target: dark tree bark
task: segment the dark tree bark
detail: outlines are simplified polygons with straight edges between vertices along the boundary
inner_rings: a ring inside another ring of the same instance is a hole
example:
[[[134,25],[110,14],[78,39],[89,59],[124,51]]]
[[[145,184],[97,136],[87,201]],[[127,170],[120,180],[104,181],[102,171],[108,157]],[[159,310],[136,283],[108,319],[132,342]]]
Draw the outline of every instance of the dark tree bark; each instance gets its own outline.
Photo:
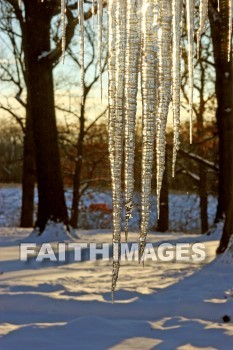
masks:
[[[201,233],[203,234],[207,232],[209,228],[208,223],[208,204],[207,181],[207,168],[200,163],[199,164],[199,174],[200,182],[199,186],[200,206],[201,228]],[[204,137],[204,124],[205,102],[205,90],[204,92],[206,78],[205,73],[205,66],[200,61],[200,87],[199,91],[200,99],[197,116],[197,134],[199,143]],[[198,155],[204,158],[203,146],[198,147]]]
[[[34,196],[35,176],[36,178],[35,170],[34,147],[33,133],[32,124],[32,119],[29,113],[29,109],[27,109],[26,114],[26,121],[24,141],[23,158],[23,163],[22,186],[22,201],[21,216],[20,227],[33,227],[34,200]]]
[[[45,60],[40,56],[51,51],[50,40],[50,28],[54,10],[51,3],[34,0],[24,0],[25,11],[24,44],[25,63],[27,74],[27,86],[28,90],[27,103],[32,119],[32,125],[35,148],[35,158],[37,178],[39,202],[36,225],[42,233],[48,220],[67,223],[68,218],[64,195],[58,146],[58,142],[55,113],[54,96],[53,77],[52,72],[53,68],[52,64],[49,60]]]
[[[160,197],[160,216],[157,222],[157,231],[164,232],[166,232],[169,228],[169,191],[168,170],[168,156],[166,151],[166,164],[163,177],[161,192]]]
[[[203,234],[207,232],[209,227],[208,224],[208,203],[207,184],[207,169],[205,168],[201,165],[199,165],[200,187],[199,185],[200,204],[201,222],[201,233]]]
[[[220,168],[219,183],[219,193],[220,205],[219,212],[225,211],[226,217],[225,224],[219,248],[217,252],[220,253],[224,252],[228,245],[230,237],[233,233],[233,71],[232,52],[231,55],[231,60],[227,62],[228,30],[228,10],[228,1],[221,1],[221,10],[219,14],[217,11],[217,1],[212,0],[211,3],[209,14],[214,51],[215,64],[216,68],[216,94],[218,105],[216,113],[219,135],[219,164]]]

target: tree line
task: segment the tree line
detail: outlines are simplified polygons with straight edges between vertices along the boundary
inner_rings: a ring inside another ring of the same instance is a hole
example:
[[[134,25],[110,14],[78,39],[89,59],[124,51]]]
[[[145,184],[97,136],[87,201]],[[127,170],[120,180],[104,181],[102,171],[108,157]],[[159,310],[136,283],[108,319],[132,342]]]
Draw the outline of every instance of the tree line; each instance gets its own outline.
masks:
[[[22,211],[25,215],[25,227],[28,217],[32,217],[28,204],[32,202],[35,180],[37,182],[39,201],[36,225],[42,234],[48,220],[63,222],[67,225],[71,224],[75,227],[78,215],[79,192],[83,160],[84,145],[87,133],[106,111],[102,111],[92,122],[87,123],[86,117],[88,108],[85,100],[98,79],[97,69],[90,68],[96,64],[96,51],[93,44],[95,34],[88,23],[92,15],[91,9],[85,12],[86,30],[86,35],[90,43],[90,60],[86,66],[86,74],[89,68],[95,72],[92,76],[92,81],[86,80],[84,88],[84,106],[79,105],[79,111],[72,111],[61,105],[56,106],[54,77],[61,55],[61,36],[59,31],[60,21],[60,0],[49,1],[25,0],[21,9],[17,0],[1,0],[1,31],[8,36],[15,61],[15,66],[12,72],[10,63],[1,59],[1,80],[7,82],[11,81],[14,85],[15,98],[21,109],[25,109],[25,121],[19,116],[16,110],[1,102],[1,108],[14,117],[22,128],[24,134],[23,151],[22,182],[23,194]],[[202,59],[197,60],[197,83],[195,87],[198,97],[194,109],[197,126],[197,140],[193,147],[181,150],[184,159],[191,164],[187,167],[183,161],[179,160],[177,172],[195,182],[201,198],[202,228],[203,233],[209,228],[206,220],[208,184],[208,176],[218,177],[218,210],[216,216],[216,221],[226,216],[223,234],[218,252],[223,252],[226,248],[233,230],[233,122],[232,109],[233,93],[232,70],[232,59],[228,62],[223,54],[228,41],[229,24],[228,17],[228,7],[226,2],[222,2],[221,11],[217,10],[217,0],[210,0],[209,5],[209,20],[210,26],[207,35],[210,39],[203,40],[201,53]],[[75,168],[73,174],[73,203],[70,219],[68,214],[64,196],[64,188],[61,162],[65,163],[60,156],[59,143],[60,133],[66,146],[66,153],[69,145],[73,144],[75,152]],[[66,51],[78,71],[80,64],[77,53],[74,48],[75,34],[79,24],[76,14],[76,2],[69,1],[67,5],[66,44]],[[56,117],[59,110],[64,114],[71,113],[78,121],[77,138],[70,140],[66,129],[63,133],[58,132]],[[208,162],[206,151],[208,140],[215,147],[219,146],[219,152],[217,158]],[[212,131],[206,129],[206,121],[209,113],[216,111],[216,127],[212,127]],[[187,98],[186,85],[187,75],[184,68],[183,81],[183,102]],[[104,73],[107,63],[107,47],[102,69]],[[166,175],[164,181],[164,199],[167,194]],[[214,92],[209,85],[210,81],[214,85]],[[182,52],[183,59],[186,63],[187,57]],[[215,140],[217,135],[219,142]],[[22,214],[22,225],[24,219]]]

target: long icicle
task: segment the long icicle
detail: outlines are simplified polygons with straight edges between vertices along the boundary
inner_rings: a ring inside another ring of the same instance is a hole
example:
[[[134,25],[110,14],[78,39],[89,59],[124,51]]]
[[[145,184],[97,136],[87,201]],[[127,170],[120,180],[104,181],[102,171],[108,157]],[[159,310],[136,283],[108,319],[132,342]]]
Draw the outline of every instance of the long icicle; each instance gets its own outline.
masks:
[[[154,15],[155,15],[157,4],[154,0],[144,0],[142,7],[142,60],[141,64],[142,94],[142,106],[143,110],[142,115],[142,171],[141,175],[142,179],[141,204],[142,207],[141,212],[141,224],[139,248],[139,261],[143,260],[143,255],[146,243],[146,238],[148,230],[150,214],[150,206],[151,184],[152,173],[154,154],[155,119],[156,91],[156,33],[157,29],[155,25]]]
[[[221,3],[221,27],[222,32],[223,32],[227,35],[222,35],[222,37],[220,49],[220,56],[222,61],[228,61],[229,40],[229,1],[230,0],[222,0]],[[225,33],[227,33],[228,31],[228,34]]]
[[[79,0],[78,7],[79,24],[80,42],[80,52],[81,70],[81,104],[83,104],[84,96],[84,76],[85,72],[84,49],[84,0]]]
[[[108,68],[108,88],[109,110],[109,122],[108,126],[109,142],[109,154],[111,174],[112,181],[113,203],[113,217],[115,217],[115,214],[118,210],[115,204],[116,197],[115,190],[115,138],[114,140],[115,129],[116,109],[115,111],[116,103],[116,30],[115,32],[116,24],[116,20],[115,16],[116,10],[116,4],[115,0],[109,0],[108,9],[108,47],[109,51]],[[116,284],[118,278],[119,266],[120,268],[119,244],[121,240],[120,235],[121,234],[119,228],[116,229],[115,218],[113,224],[114,225],[113,240],[113,257],[112,296],[112,300],[114,300],[114,292]]]
[[[116,24],[116,20],[115,16],[116,10],[116,4],[115,0],[109,0],[108,7],[108,49],[109,53],[108,66],[108,89],[109,111],[109,120],[108,129],[109,139],[108,143],[110,164],[112,182],[113,202],[113,224],[114,228],[113,235],[113,260],[112,293],[112,300],[114,296],[113,296],[118,277],[119,267],[120,267],[119,244],[121,240],[120,236],[121,232],[120,227],[116,226],[115,219],[116,212],[118,215],[118,209],[115,203],[116,199],[115,188],[115,142],[114,136],[115,130],[116,108],[116,30],[115,32]],[[117,225],[119,220],[117,217]]]
[[[232,0],[228,0],[228,6],[229,10],[228,11],[229,21],[229,25],[228,42],[228,61],[230,61],[232,52],[232,19],[233,19],[232,15],[233,9],[232,10],[233,5],[233,1]]]
[[[92,14],[92,28],[94,31],[95,17],[95,0],[92,0],[92,6],[91,10]]]
[[[120,244],[121,240],[121,228],[122,206],[122,191],[121,186],[123,151],[123,126],[124,94],[125,60],[126,27],[126,5],[125,0],[118,0],[116,6],[116,12],[108,14],[111,16],[116,16],[116,27],[113,29],[116,30],[116,73],[115,77],[116,85],[115,110],[114,141],[114,166],[112,179],[113,195],[113,237],[113,263],[112,286],[112,298],[114,301],[114,293],[118,277],[118,274],[120,266],[120,255],[116,251]]]
[[[220,11],[220,0],[218,0],[218,6],[217,9],[219,13]]]
[[[66,42],[66,2],[65,0],[61,0],[61,23],[62,41],[62,62],[64,63],[65,56]]]
[[[201,37],[204,32],[206,28],[206,24],[208,17],[208,0],[200,0],[199,21],[199,27],[197,33],[197,54],[198,58],[200,55],[200,51]]]
[[[135,146],[135,127],[136,121],[137,101],[139,64],[140,46],[140,19],[139,4],[138,0],[127,0],[127,26],[126,33],[127,37],[125,71],[125,164],[125,236],[126,242],[128,235],[128,227],[129,221],[132,215],[133,205],[134,177],[134,168]]]
[[[158,33],[158,105],[156,129],[156,157],[157,197],[157,216],[159,219],[160,213],[160,194],[162,186],[163,175],[165,166],[166,138],[166,126],[169,107],[171,99],[171,68],[172,64],[171,49],[171,15],[172,9],[170,0],[160,0],[160,7],[161,5],[160,14],[160,27]]]
[[[99,73],[100,86],[101,102],[102,100],[103,89],[102,86],[102,35],[103,13],[103,4],[102,0],[98,0],[98,38],[98,55]]]
[[[180,100],[181,78],[180,60],[181,54],[180,46],[181,34],[181,20],[182,4],[182,0],[172,0],[172,30],[173,34],[172,47],[172,96],[173,118],[173,148],[172,171],[172,177],[176,176],[175,175],[175,168],[177,156],[177,153],[179,149],[179,143],[180,143],[179,139],[180,119]]]
[[[190,144],[192,144],[193,122],[193,102],[194,80],[194,67],[193,63],[194,51],[194,0],[186,0],[186,19],[187,23],[188,45],[188,60],[189,82],[189,107],[190,129]]]

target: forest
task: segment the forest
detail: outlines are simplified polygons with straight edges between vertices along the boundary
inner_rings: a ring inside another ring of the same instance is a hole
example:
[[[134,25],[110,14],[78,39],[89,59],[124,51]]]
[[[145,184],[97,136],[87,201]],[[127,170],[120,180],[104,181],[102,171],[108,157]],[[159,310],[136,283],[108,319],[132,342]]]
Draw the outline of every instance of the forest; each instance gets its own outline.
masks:
[[[35,345],[35,349],[77,349],[76,342],[80,342],[80,349],[233,349],[232,303],[233,177],[233,82],[232,33],[233,0],[227,0],[14,0],[0,0],[0,220],[0,333],[0,349],[7,350],[25,349]],[[71,261],[71,251],[66,252],[66,262],[55,265],[49,258],[40,265],[34,260],[36,253],[31,255],[28,265],[19,260],[18,251],[22,244],[36,244],[51,243],[57,257],[60,253],[57,243],[75,242],[87,244],[80,263]],[[161,244],[172,245],[174,250],[181,244],[204,244],[206,260],[200,263],[185,259],[171,263],[160,262],[155,266],[153,255],[147,243],[156,248]],[[108,241],[113,261],[105,261],[104,254],[93,263],[87,248],[95,243],[103,246]],[[137,258],[144,268],[131,261],[125,262],[117,248],[127,241],[130,252],[132,242],[138,242]],[[94,333],[93,340],[89,340],[88,325],[89,321]],[[17,339],[23,334],[24,338],[18,348]],[[59,327],[64,330],[65,337],[59,336]],[[65,341],[72,333],[70,347]],[[55,340],[49,339],[50,328]],[[124,334],[124,322],[129,332]],[[111,305],[115,293],[116,304]],[[104,328],[109,332],[109,337],[104,334]],[[177,336],[172,328],[178,328]],[[41,340],[41,336],[46,338],[45,344]],[[32,281],[27,280],[32,272]]]

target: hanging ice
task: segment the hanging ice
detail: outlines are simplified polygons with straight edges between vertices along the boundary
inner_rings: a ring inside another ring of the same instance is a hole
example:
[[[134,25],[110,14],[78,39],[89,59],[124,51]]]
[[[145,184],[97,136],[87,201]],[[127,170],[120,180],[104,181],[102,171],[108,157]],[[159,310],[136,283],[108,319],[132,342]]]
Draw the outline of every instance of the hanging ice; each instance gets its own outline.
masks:
[[[175,175],[175,167],[177,155],[177,151],[179,150],[179,140],[180,118],[180,91],[181,87],[180,66],[180,62],[181,54],[180,50],[181,28],[180,30],[181,24],[182,0],[172,0],[172,31],[173,35],[172,40],[172,96],[173,118],[173,134],[174,132],[173,141],[173,148],[172,171],[172,177],[176,176]]]
[[[91,9],[92,13],[92,29],[94,29],[95,17],[95,0],[92,0],[92,11]]]
[[[217,9],[219,13],[220,11],[220,0],[218,0],[218,6]]]
[[[99,69],[99,73],[100,87],[101,101],[102,101],[102,63],[102,35],[103,13],[103,5],[102,0],[97,0],[98,6],[98,53]]]
[[[230,61],[232,53],[232,18],[233,20],[232,14],[233,8],[232,10],[233,4],[233,0],[228,0],[228,7],[229,25],[228,42],[228,61]]]
[[[114,126],[114,161],[113,159],[114,168],[112,171],[113,205],[113,224],[114,228],[113,237],[113,245],[117,246],[121,241],[121,228],[122,206],[122,191],[121,186],[123,151],[123,132],[124,100],[125,68],[125,57],[126,35],[126,4],[125,0],[118,0],[116,3],[116,12],[110,16],[116,16],[116,26],[114,29],[116,32],[116,54],[115,88],[115,97],[114,102],[115,106],[114,119],[115,117]],[[114,293],[120,264],[119,261],[119,253],[118,258],[113,256],[113,265],[112,288],[112,296]]]
[[[228,35],[224,35],[222,38],[220,50],[220,54],[221,58],[223,61],[227,59],[227,61],[229,61],[231,57],[232,53],[232,14],[233,0],[222,0],[220,9],[222,12],[221,19],[224,30],[224,32],[226,28],[228,32]]]
[[[65,55],[66,43],[66,4],[65,0],[61,0],[61,23],[62,41],[62,60],[64,64]]]
[[[133,204],[134,178],[134,167],[135,145],[135,128],[136,118],[137,102],[138,80],[140,45],[140,17],[139,0],[127,0],[127,22],[126,35],[127,39],[126,50],[125,75],[125,163],[125,216],[125,237],[127,242],[128,230],[128,224],[132,214]]]
[[[204,32],[206,28],[206,23],[208,16],[208,0],[200,0],[199,20],[199,27],[197,33],[197,54],[199,58],[200,51],[200,47],[201,37]]]
[[[84,0],[79,0],[78,7],[78,16],[79,22],[80,48],[80,56],[81,74],[81,102],[83,105],[84,93],[84,76],[85,70],[84,63],[85,65],[84,58]]]
[[[142,259],[145,246],[148,229],[150,214],[150,206],[151,184],[152,173],[154,154],[155,121],[156,91],[156,54],[157,22],[154,16],[157,16],[158,8],[157,1],[151,0],[144,0],[142,7],[142,46],[141,69],[142,91],[142,109],[143,107],[142,116],[142,167],[141,176],[142,180],[141,201],[141,224],[140,237],[139,260]]]
[[[115,126],[115,121],[116,89],[116,30],[115,32],[116,24],[116,20],[115,16],[116,8],[116,4],[115,0],[109,0],[108,7],[108,49],[109,53],[108,66],[108,83],[109,81],[108,90],[109,117],[108,131],[109,137],[109,141],[108,143],[109,147],[109,151],[110,165],[112,180],[114,176],[115,142],[114,138]]]
[[[159,206],[160,200],[160,194],[165,164],[166,140],[166,125],[169,106],[171,99],[171,68],[172,64],[171,49],[171,18],[172,8],[170,0],[164,0],[160,2],[160,26],[158,32],[158,66],[157,70],[158,80],[158,104],[156,130],[156,161],[157,193],[157,213],[158,219],[160,214]]]
[[[120,265],[121,222],[122,210],[122,185],[123,145],[125,145],[124,154],[124,162],[126,213],[126,237],[128,230],[128,224],[132,211],[132,204],[134,177],[135,118],[137,105],[137,89],[139,60],[141,65],[142,97],[143,108],[142,145],[142,203],[140,235],[140,260],[143,260],[150,213],[150,202],[152,167],[153,165],[154,133],[156,133],[157,199],[158,214],[159,218],[159,200],[165,163],[166,137],[166,125],[169,106],[172,96],[174,129],[173,164],[173,177],[175,172],[175,164],[179,141],[180,109],[180,40],[181,32],[180,28],[183,0],[108,0],[109,59],[108,63],[109,85],[109,147],[112,181],[113,203],[113,260],[112,295],[115,291]],[[190,141],[192,141],[193,90],[194,78],[193,68],[194,54],[194,0],[185,0],[188,41],[189,103],[190,113]],[[200,0],[200,16],[198,34],[198,45],[205,28],[208,6],[208,0]],[[230,22],[232,21],[232,7],[229,5],[226,9],[226,14],[229,6],[229,34],[222,46],[221,53],[228,51],[232,29]],[[99,60],[101,59],[102,25],[101,3],[96,1],[98,12],[99,31]],[[137,10],[140,6],[142,16],[138,16]],[[228,4],[233,4],[230,0],[224,0]],[[139,50],[139,40],[142,42]]]
[[[116,10],[116,4],[115,0],[109,0],[108,7],[108,47],[109,51],[108,68],[108,78],[109,84],[108,88],[109,110],[109,124],[108,128],[109,140],[109,154],[111,173],[112,182],[113,202],[113,216],[118,215],[118,210],[117,206],[115,202],[116,201],[115,186],[114,187],[115,181],[115,123],[116,115],[115,117],[116,95],[116,29],[116,20],[115,16]],[[120,265],[118,248],[121,240],[121,227],[115,225],[121,220],[117,218],[117,223],[113,222],[114,227],[113,238],[113,260],[112,293],[113,295],[115,288],[116,284]]]
[[[194,53],[194,0],[186,0],[186,15],[188,42],[188,60],[189,82],[189,105],[190,127],[190,143],[192,143],[192,134],[193,112],[193,101],[194,79],[194,65],[193,61]]]

